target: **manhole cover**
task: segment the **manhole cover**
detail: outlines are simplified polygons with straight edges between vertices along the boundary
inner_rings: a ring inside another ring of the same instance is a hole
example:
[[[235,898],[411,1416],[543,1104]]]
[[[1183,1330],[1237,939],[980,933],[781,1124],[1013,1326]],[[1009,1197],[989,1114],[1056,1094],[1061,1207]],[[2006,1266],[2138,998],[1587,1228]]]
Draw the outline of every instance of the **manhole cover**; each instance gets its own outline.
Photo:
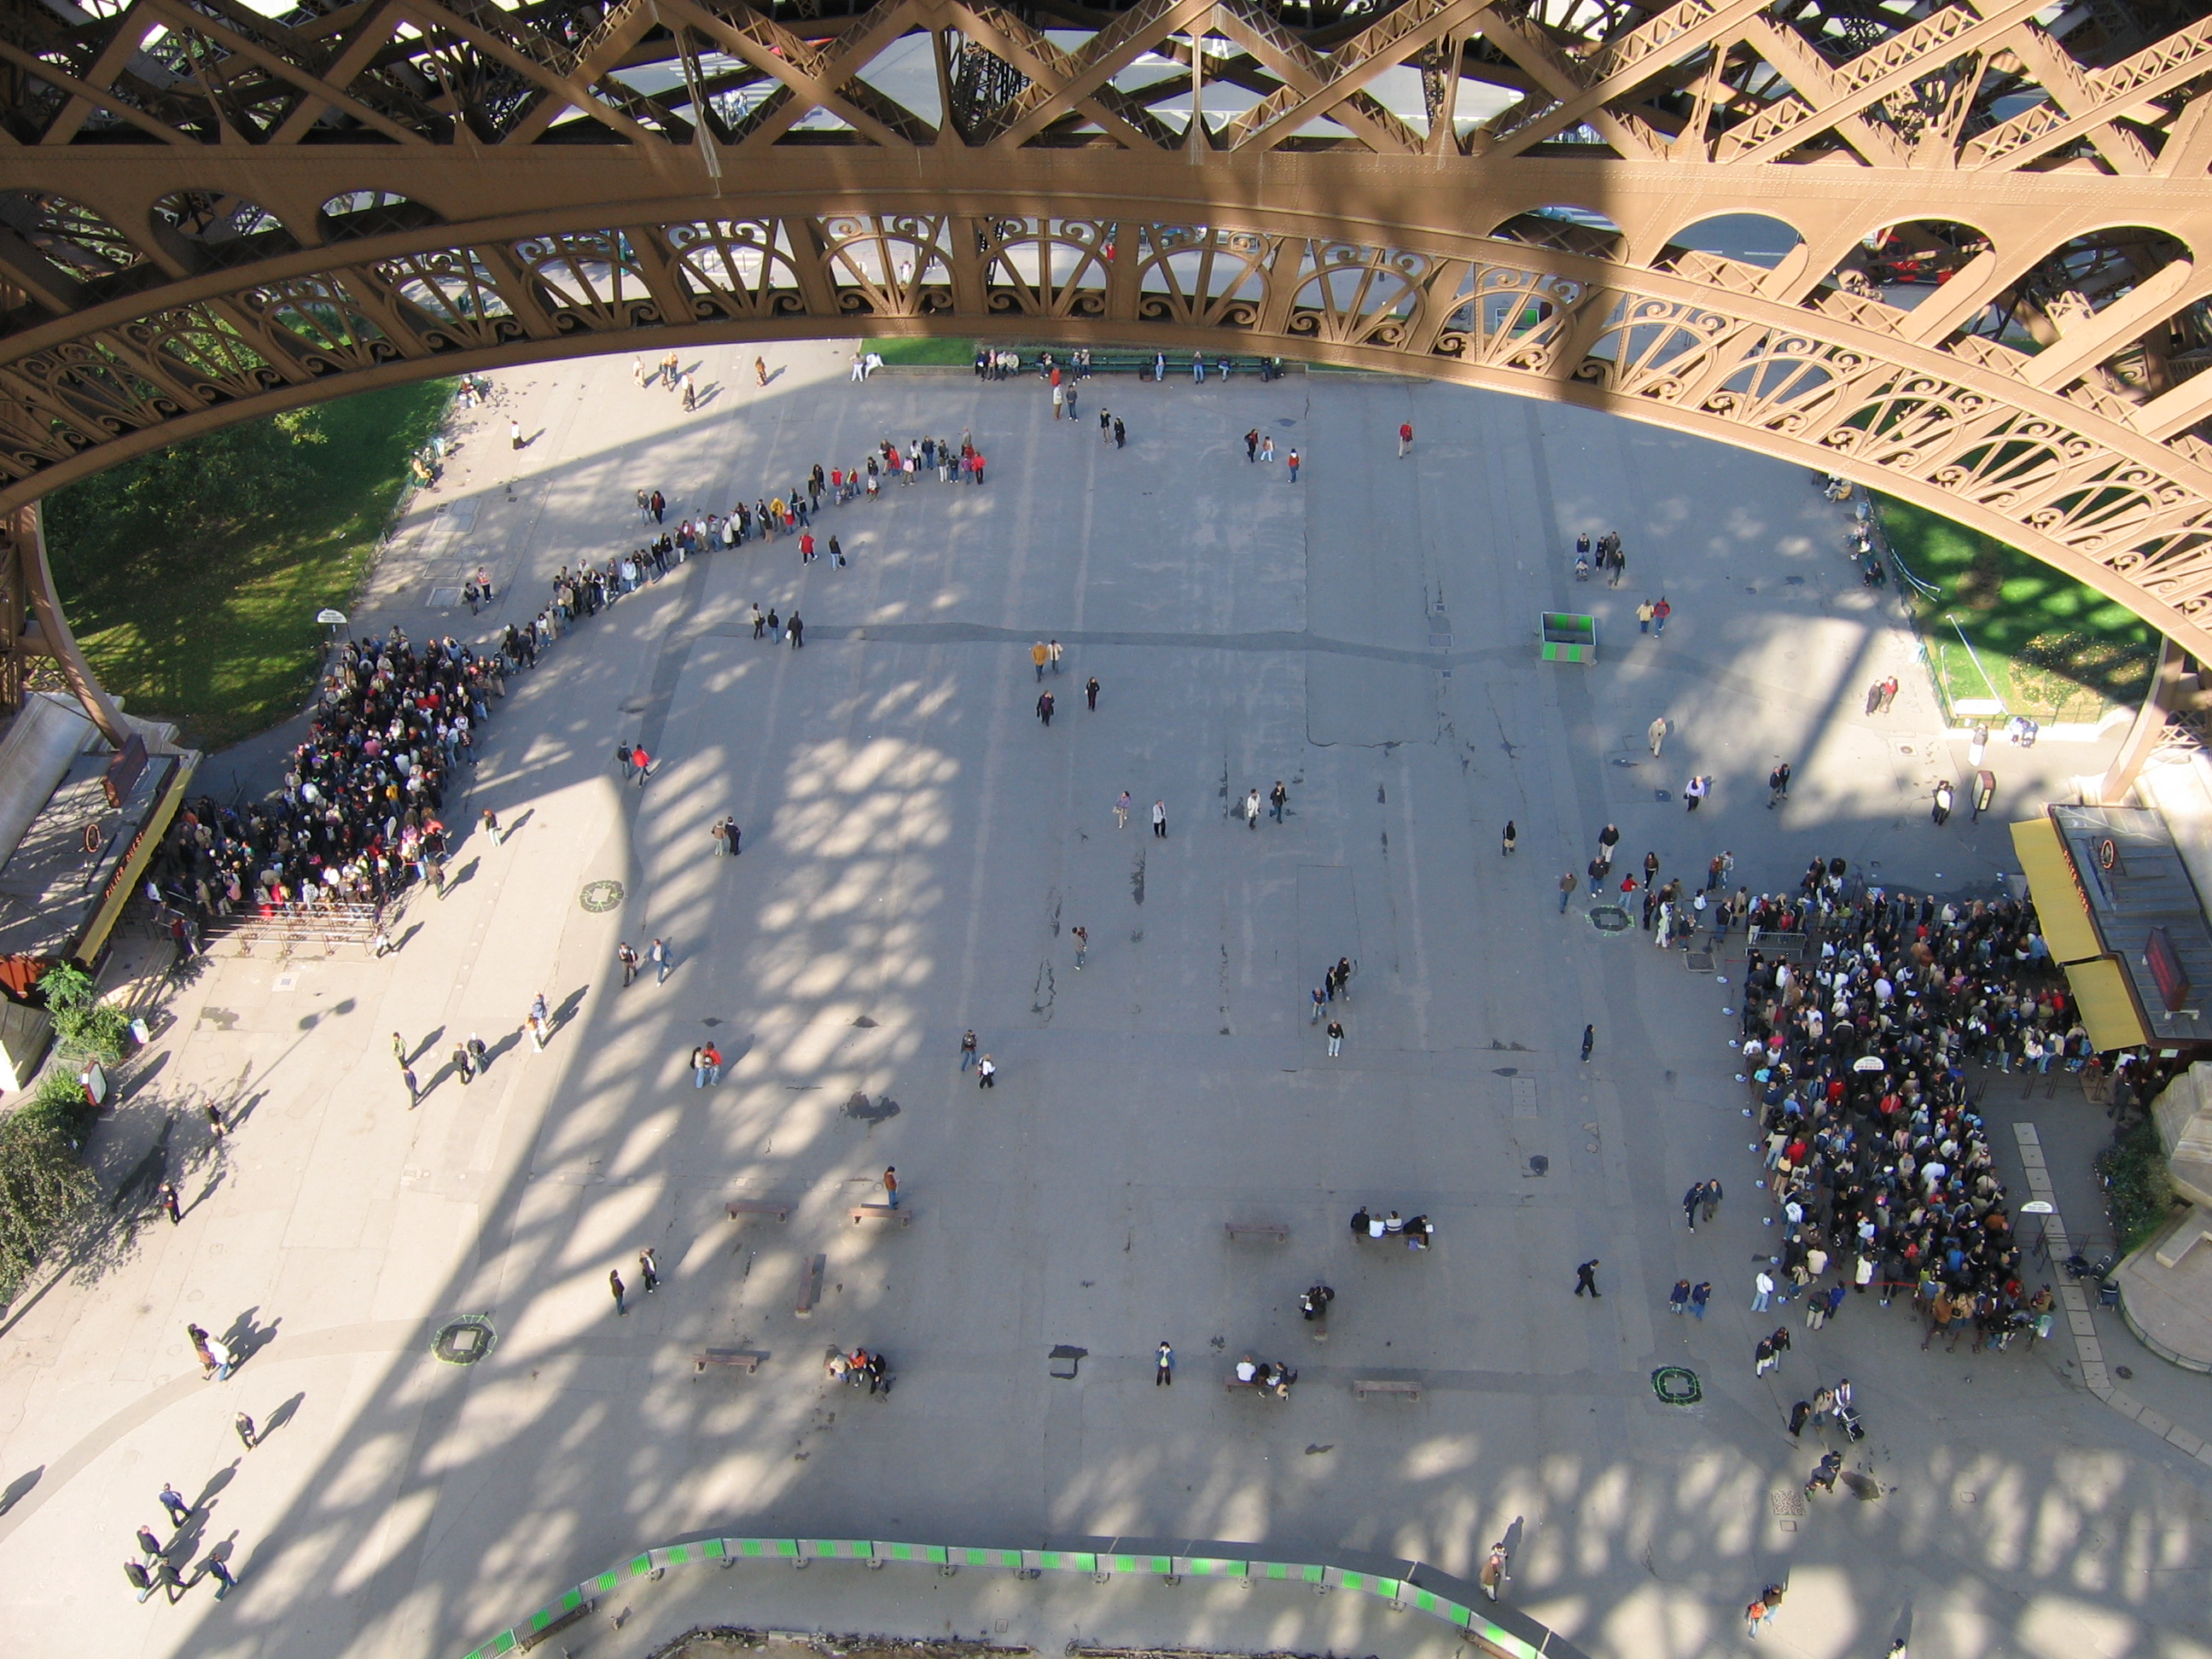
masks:
[[[1695,1373],[1684,1367],[1668,1366],[1657,1369],[1652,1374],[1652,1383],[1656,1395],[1663,1403],[1676,1406],[1688,1406],[1698,1402],[1702,1397],[1702,1387]]]
[[[449,1322],[440,1329],[432,1343],[432,1352],[443,1362],[461,1365],[472,1364],[489,1354],[496,1341],[495,1331],[486,1316],[469,1316]]]
[[[621,882],[611,880],[597,880],[586,884],[580,894],[580,903],[587,912],[604,913],[617,908],[624,899],[625,890]]]
[[[1802,1517],[1808,1513],[1807,1499],[1802,1489],[1793,1488],[1789,1490],[1771,1492],[1769,1497],[1771,1511],[1778,1518]]]
[[[1632,921],[1627,910],[1620,906],[1606,904],[1595,907],[1589,913],[1589,919],[1592,926],[1601,931],[1613,933],[1626,931],[1632,926]]]

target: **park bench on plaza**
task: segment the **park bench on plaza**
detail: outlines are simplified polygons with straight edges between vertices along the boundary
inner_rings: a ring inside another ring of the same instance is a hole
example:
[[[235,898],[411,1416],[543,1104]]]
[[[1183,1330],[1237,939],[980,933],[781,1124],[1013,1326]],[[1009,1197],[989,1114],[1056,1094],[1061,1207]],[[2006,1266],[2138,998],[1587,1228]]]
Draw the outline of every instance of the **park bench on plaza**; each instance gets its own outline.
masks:
[[[855,1224],[871,1221],[905,1227],[911,1224],[911,1212],[887,1205],[861,1204],[852,1206],[849,1212],[851,1222]]]
[[[729,1218],[735,1221],[748,1216],[766,1216],[779,1223],[787,1222],[790,1206],[786,1201],[769,1200],[737,1200],[727,1201],[726,1207]]]
[[[739,1368],[750,1375],[753,1373],[767,1356],[761,1352],[738,1349],[710,1349],[702,1351],[695,1355],[695,1376],[702,1374],[711,1365]]]
[[[1226,1233],[1231,1239],[1246,1236],[1267,1237],[1278,1243],[1287,1243],[1289,1230],[1286,1224],[1269,1222],[1231,1221],[1224,1224]]]
[[[1412,1400],[1418,1400],[1422,1397],[1423,1385],[1418,1382],[1400,1380],[1360,1379],[1353,1382],[1352,1389],[1357,1397],[1364,1398],[1371,1395],[1401,1395]]]

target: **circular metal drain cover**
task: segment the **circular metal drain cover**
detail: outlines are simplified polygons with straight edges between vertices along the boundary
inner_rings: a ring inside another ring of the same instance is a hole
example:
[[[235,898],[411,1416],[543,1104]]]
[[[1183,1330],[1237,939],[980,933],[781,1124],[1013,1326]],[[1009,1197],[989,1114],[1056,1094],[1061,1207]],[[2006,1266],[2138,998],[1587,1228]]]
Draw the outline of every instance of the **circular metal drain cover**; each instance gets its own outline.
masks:
[[[623,901],[625,890],[621,882],[611,880],[599,880],[586,884],[580,895],[580,903],[587,912],[604,913],[617,908]]]
[[[1662,1403],[1686,1407],[1698,1403],[1702,1398],[1702,1387],[1695,1373],[1683,1367],[1668,1366],[1656,1369],[1651,1377],[1655,1395]]]
[[[1617,905],[1605,904],[1595,907],[1589,913],[1589,919],[1592,926],[1601,931],[1613,933],[1626,931],[1632,926],[1632,921],[1626,908]]]
[[[439,1330],[432,1343],[432,1353],[443,1362],[460,1365],[472,1364],[488,1355],[496,1341],[496,1334],[487,1316],[466,1316],[447,1323]]]

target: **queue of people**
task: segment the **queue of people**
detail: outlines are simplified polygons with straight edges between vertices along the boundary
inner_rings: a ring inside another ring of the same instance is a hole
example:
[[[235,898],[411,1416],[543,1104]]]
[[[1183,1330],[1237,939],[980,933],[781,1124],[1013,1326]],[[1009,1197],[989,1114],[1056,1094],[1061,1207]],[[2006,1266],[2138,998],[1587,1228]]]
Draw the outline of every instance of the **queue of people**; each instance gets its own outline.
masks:
[[[2004,1186],[1995,1170],[1984,1122],[1969,1099],[1967,1064],[2008,1071],[2016,1058],[2080,1072],[2099,1064],[2038,934],[2032,906],[2007,898],[1951,902],[1872,888],[1844,900],[1824,868],[1808,895],[1821,927],[1803,966],[1751,945],[1747,957],[1741,1042],[1745,1079],[1758,1100],[1770,1196],[1777,1207],[1778,1282],[1765,1272],[1758,1298],[1804,1299],[1814,1329],[1870,1289],[1908,1296],[1954,1347],[1969,1325],[1978,1350],[2041,1325],[2052,1301],[2048,1286],[2032,1289]],[[2122,1054],[2122,1073],[2142,1068],[2146,1057]]]
[[[459,770],[475,765],[477,732],[504,692],[509,663],[501,654],[483,656],[447,635],[417,650],[396,626],[385,638],[347,641],[337,653],[309,714],[307,737],[292,753],[279,792],[234,809],[204,795],[184,808],[149,871],[149,897],[199,918],[301,912],[334,902],[382,907],[418,882],[441,890],[449,836],[441,816]]]

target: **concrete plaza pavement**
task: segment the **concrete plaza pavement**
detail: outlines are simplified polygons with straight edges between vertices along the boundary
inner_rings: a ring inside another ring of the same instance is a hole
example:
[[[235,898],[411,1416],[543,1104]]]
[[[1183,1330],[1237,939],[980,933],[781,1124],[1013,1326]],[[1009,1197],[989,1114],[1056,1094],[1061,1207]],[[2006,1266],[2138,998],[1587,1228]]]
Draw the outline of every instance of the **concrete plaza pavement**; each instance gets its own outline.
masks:
[[[921,483],[824,514],[852,564],[800,568],[793,540],[709,555],[587,623],[512,687],[455,824],[493,805],[511,836],[463,843],[450,896],[410,906],[405,949],[384,963],[212,962],[94,1148],[112,1178],[141,1167],[168,1109],[224,1098],[243,1118],[219,1157],[179,1121],[190,1206],[23,1298],[0,1325],[0,1618],[21,1653],[455,1656],[586,1575],[648,1546],[717,1533],[1019,1544],[1066,1533],[1245,1540],[1276,1560],[1382,1551],[1471,1577],[1492,1540],[1517,1527],[1512,1602],[1594,1655],[1746,1651],[1738,1609],[1766,1582],[1791,1587],[1760,1647],[1799,1655],[2114,1655],[2208,1652],[2206,1466],[2117,1417],[2080,1388],[2063,1344],[1999,1355],[1921,1353],[1908,1316],[1854,1304],[1755,1382],[1749,1279],[1767,1240],[1731,1061],[1731,986],[1556,904],[1606,821],[1685,874],[1727,847],[1754,891],[1836,853],[1899,885],[1984,893],[2011,864],[2005,817],[1929,823],[1934,777],[1963,777],[1890,598],[1859,586],[1836,514],[1796,468],[1579,411],[1378,379],[1088,385],[1080,421],[1055,425],[1037,382],[887,375],[854,386],[836,343],[780,349],[764,389],[744,347],[702,353],[696,416],[610,358],[512,372],[440,491],[412,503],[356,622],[482,637],[536,611],[553,569],[640,540],[635,489],[661,488],[675,518],[775,493],[885,438],[972,434],[992,463],[983,488]],[[695,1622],[1441,1656],[1449,1632],[1350,1598],[823,1569],[677,1576],[563,1637],[574,1653],[641,1654]],[[201,1498],[193,1559],[229,1539],[240,1591],[136,1605],[118,1565],[163,1480]],[[1790,1501],[1820,1450],[1783,1431],[1790,1401],[1849,1374],[1872,1432],[1850,1455],[1880,1496]],[[2093,744],[1997,751],[2003,805],[2027,805],[2100,763]],[[388,1048],[396,1030],[432,1069],[472,1030],[496,1051],[477,1085],[445,1075],[410,1111]],[[1539,665],[1533,630],[1547,607],[1600,615],[1595,667]],[[1344,1223],[1360,1203],[1435,1218],[1431,1253],[1354,1247]],[[1337,956],[1357,960],[1344,1058],[1327,1060],[1306,994]],[[822,1382],[828,1345],[886,1351],[900,1381],[882,1403]],[[1301,1368],[1288,1406],[1224,1393],[1216,1378],[1246,1350]],[[1571,580],[1572,536],[1614,528],[1630,553],[1620,589]],[[235,1378],[204,1384],[182,1335],[191,1318],[252,1348]],[[465,1370],[428,1356],[434,1328],[486,1312],[499,1343]],[[672,942],[673,974],[621,988],[615,946]],[[1027,647],[1050,635],[1070,647],[1046,730]],[[503,591],[485,617],[431,602],[483,562]],[[2062,1138],[2099,1115],[2064,1088],[2018,1103]],[[805,614],[803,651],[750,639],[752,602]],[[1731,1194],[1714,1224],[1683,1231],[1679,1194],[1716,1174]],[[911,1228],[851,1226],[896,1164]],[[1310,1340],[1295,1296],[1319,1277],[1340,1291],[1327,1345]],[[1252,425],[1304,453],[1302,480],[1243,459]],[[1289,818],[1247,831],[1232,805],[1281,778]],[[1701,1405],[1662,1406],[1649,1379],[1664,1364],[1700,1374]],[[757,1375],[693,1374],[705,1346],[765,1350]],[[1676,1276],[1715,1283],[1702,1324],[1664,1312]],[[516,1029],[538,990],[562,1016],[543,1055]],[[729,1061],[718,1088],[694,1090],[685,1056],[711,1036]],[[1002,1068],[988,1092],[957,1065],[967,1026]],[[642,790],[610,763],[618,736],[659,757]],[[1355,1399],[1354,1378],[1417,1377],[1420,1401]],[[1638,635],[1633,605],[1663,591],[1675,607],[1663,638]],[[1893,672],[1905,688],[1890,716],[1862,715],[1864,685]],[[788,1223],[726,1218],[731,1199],[789,1198]],[[711,858],[707,829],[726,811],[746,832],[741,859]],[[280,1425],[250,1455],[230,1433],[238,1408]],[[1763,779],[1778,758],[1796,764],[1790,801],[1770,813]],[[1242,1219],[1286,1224],[1285,1245],[1225,1238]],[[1575,1263],[1595,1255],[1602,1300],[1571,1297]],[[591,880],[624,884],[611,914],[579,906]],[[1099,442],[1100,402],[1129,424],[1126,451]],[[641,1296],[635,1254],[651,1244],[665,1282]],[[1173,1391],[1151,1379],[1162,1337],[1181,1358]],[[1048,1376],[1054,1345],[1085,1350],[1074,1380]],[[1696,815],[1678,797],[1692,771],[1716,780]],[[821,1304],[794,1311],[817,1254]]]

